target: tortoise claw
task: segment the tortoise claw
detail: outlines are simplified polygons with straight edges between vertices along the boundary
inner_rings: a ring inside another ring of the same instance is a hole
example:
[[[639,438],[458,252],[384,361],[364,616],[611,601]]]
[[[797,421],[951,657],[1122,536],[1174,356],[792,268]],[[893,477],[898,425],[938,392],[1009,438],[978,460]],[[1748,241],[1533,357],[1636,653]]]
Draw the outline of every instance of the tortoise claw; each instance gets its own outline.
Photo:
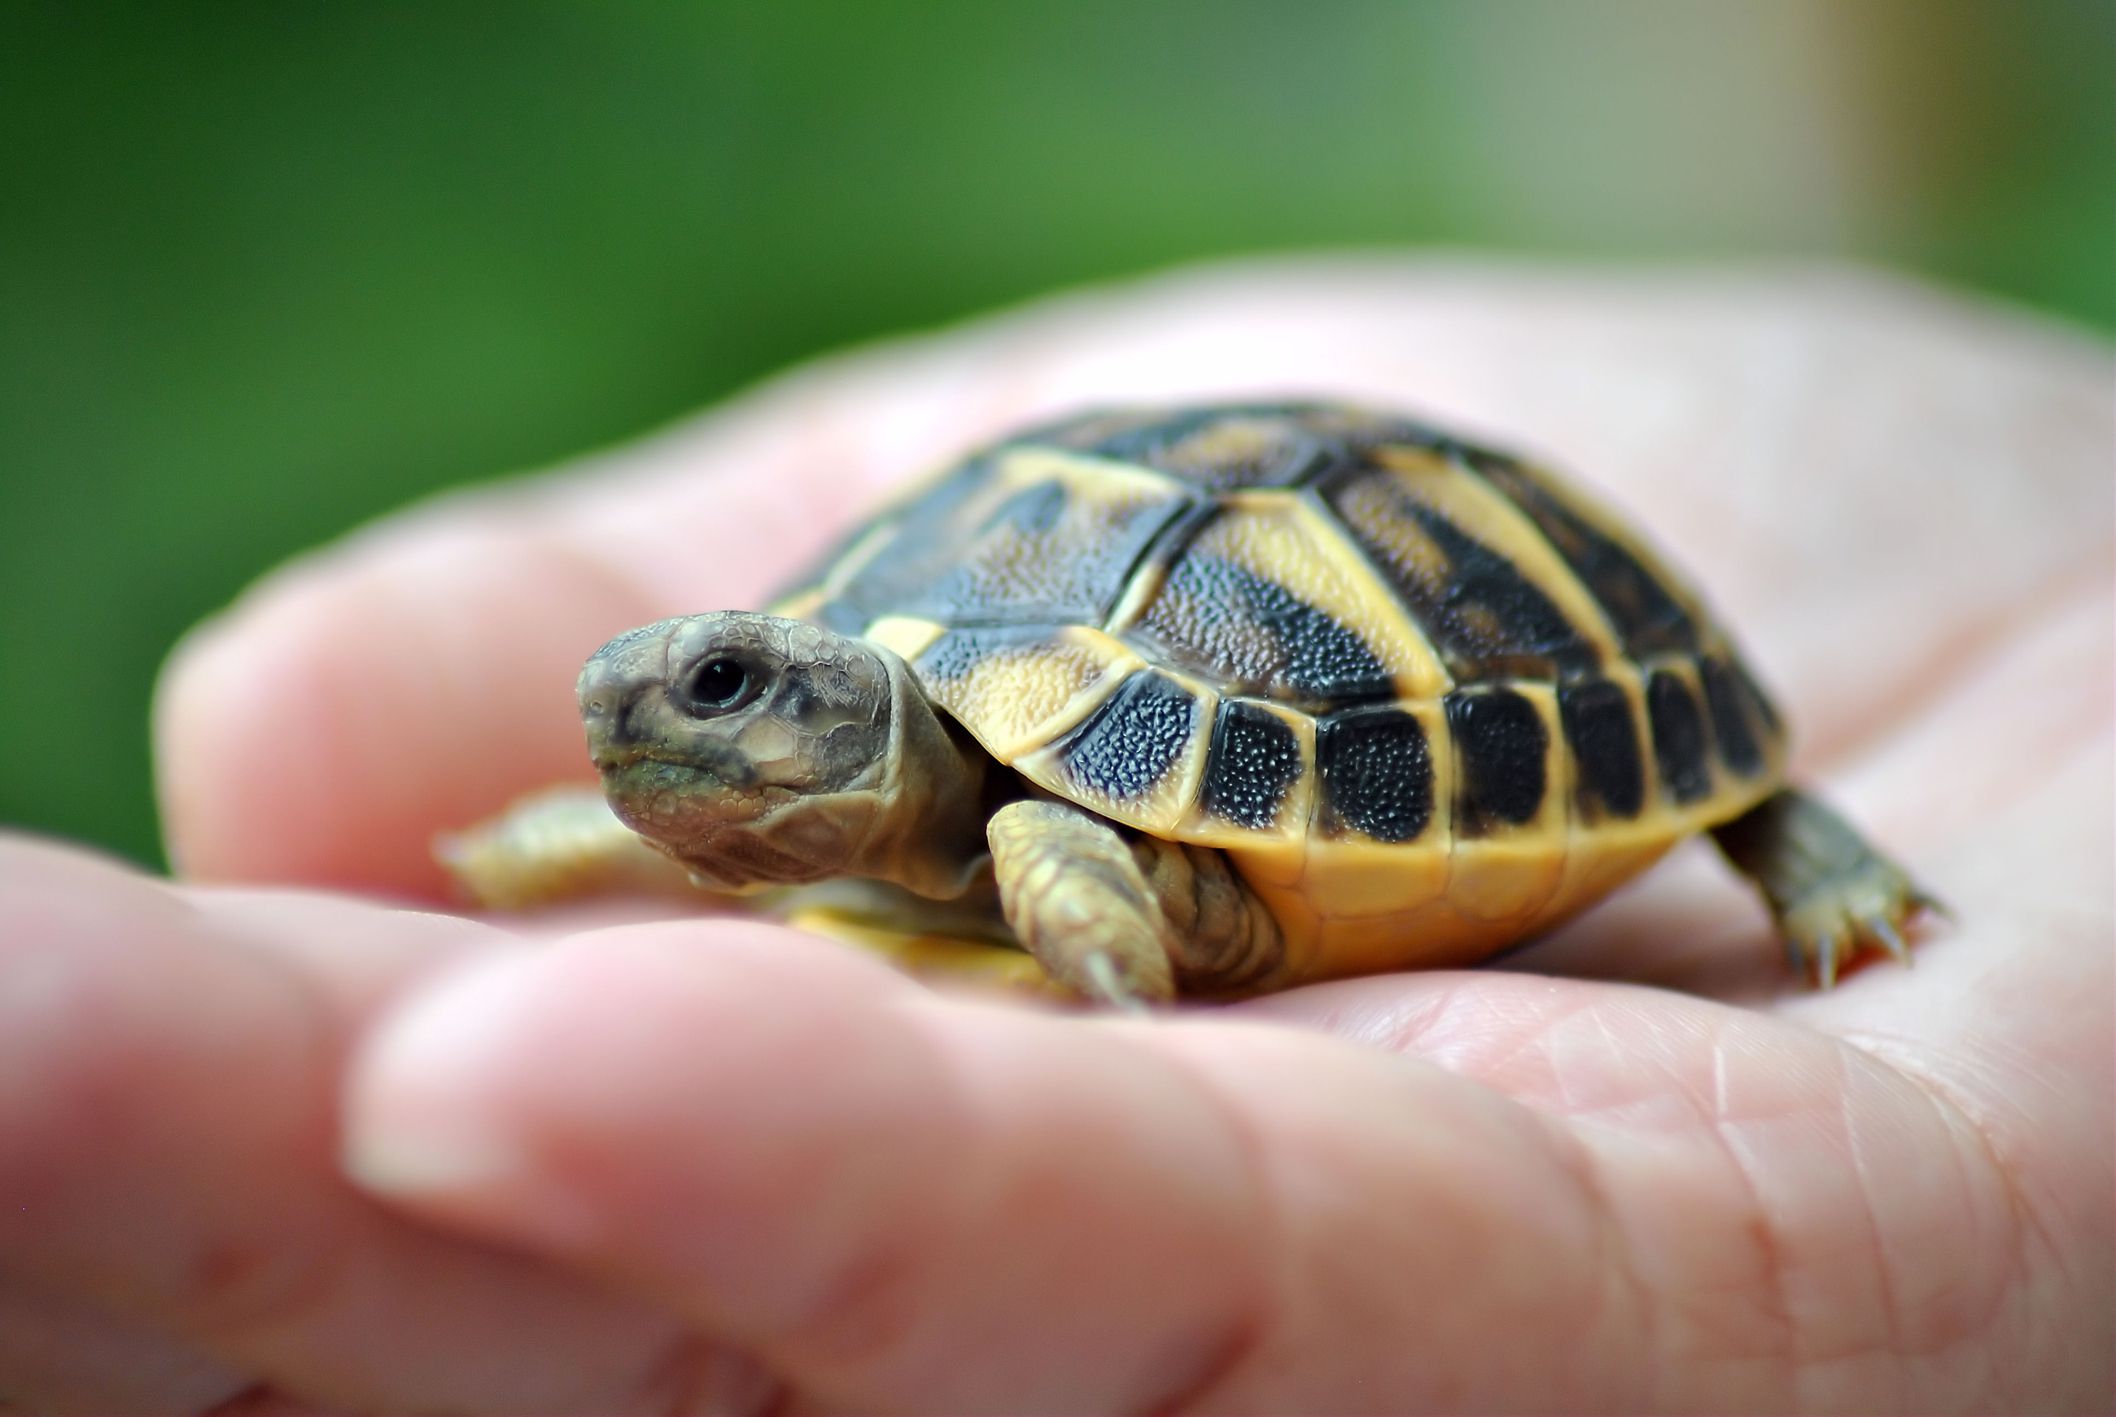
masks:
[[[1831,989],[1848,963],[1865,950],[1881,950],[1906,966],[1911,958],[1905,928],[1924,911],[1939,913],[1931,897],[1914,886],[1903,872],[1882,858],[1871,857],[1819,883],[1780,918],[1780,926],[1798,967],[1811,968],[1819,988]]]
[[[1904,928],[1923,911],[1952,919],[1945,907],[1824,803],[1795,788],[1785,788],[1713,831],[1716,840],[1734,866],[1755,883],[1773,913],[1796,972],[1812,971],[1821,988],[1830,988],[1854,959],[1865,950],[1884,950],[1899,962],[1909,962]]]
[[[1819,987],[1826,990],[1834,987],[1842,959],[1850,952],[1843,949],[1839,936],[1832,932],[1818,942],[1816,958],[1816,970]]]
[[[1107,952],[1097,951],[1086,956],[1082,963],[1082,972],[1091,988],[1090,993],[1096,1001],[1136,1016],[1147,1017],[1152,1015],[1145,1003],[1124,981],[1113,958]]]

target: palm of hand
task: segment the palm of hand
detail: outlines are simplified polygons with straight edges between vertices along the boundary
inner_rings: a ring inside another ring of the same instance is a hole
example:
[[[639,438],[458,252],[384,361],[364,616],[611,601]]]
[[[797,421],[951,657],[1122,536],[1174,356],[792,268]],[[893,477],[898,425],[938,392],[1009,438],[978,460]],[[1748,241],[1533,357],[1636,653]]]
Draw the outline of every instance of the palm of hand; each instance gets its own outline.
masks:
[[[1985,1407],[2089,1405],[2108,1396],[2111,1236],[2107,399],[2096,358],[2039,335],[1873,289],[1527,286],[1376,273],[1209,280],[1115,308],[1051,315],[795,379],[700,433],[628,456],[634,467],[438,511],[271,586],[172,675],[161,724],[173,843],[199,875],[428,892],[427,836],[576,766],[563,689],[579,656],[612,629],[674,611],[744,603],[888,477],[1038,406],[1235,388],[1323,388],[1511,431],[1603,482],[1705,580],[1797,717],[1805,766],[1958,909],[1908,970],[1871,965],[1826,996],[1791,989],[1757,910],[1700,850],[1498,970],[1347,981],[1150,1028],[930,999],[862,959],[759,925],[633,924],[526,953],[479,926],[288,895],[165,892],[26,847],[5,858],[12,902],[66,948],[64,1028],[45,1010],[0,1041],[0,1074],[60,1081],[0,1098],[0,1133],[38,1142],[0,1155],[0,1255],[0,1306],[46,1339],[0,1353],[23,1392],[203,1405],[249,1384],[342,1406],[666,1406],[770,1399],[873,1407]],[[339,1180],[329,1119],[342,1089],[352,1164],[386,1208]],[[122,1352],[110,1387],[83,1386],[81,1353]],[[699,555],[700,529],[739,528],[723,556]],[[143,955],[138,918],[180,941]]]

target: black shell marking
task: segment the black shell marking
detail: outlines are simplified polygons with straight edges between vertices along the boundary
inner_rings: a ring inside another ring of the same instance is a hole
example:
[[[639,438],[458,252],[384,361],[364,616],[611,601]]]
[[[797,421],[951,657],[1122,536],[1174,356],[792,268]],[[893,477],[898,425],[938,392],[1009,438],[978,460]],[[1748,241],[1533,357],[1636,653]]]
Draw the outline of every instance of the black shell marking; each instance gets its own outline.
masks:
[[[1518,825],[1534,819],[1546,793],[1549,734],[1535,705],[1519,693],[1502,687],[1453,692],[1444,703],[1459,766],[1456,830],[1459,835],[1482,836],[1509,825]]]
[[[1508,557],[1486,546],[1396,484],[1395,473],[1380,469],[1333,486],[1327,497],[1347,529],[1407,605],[1450,672],[1460,682],[1514,677],[1548,679],[1587,673],[1598,665],[1597,652],[1542,590],[1526,578]],[[1361,524],[1366,518],[1352,502],[1379,489],[1391,514],[1417,524],[1448,563],[1440,575],[1412,562]]]
[[[1176,561],[1156,598],[1126,636],[1176,667],[1197,671],[1233,692],[1308,704],[1391,697],[1395,689],[1388,669],[1359,634],[1279,584],[1225,558],[1193,549]]]
[[[1748,705],[1753,715],[1753,722],[1761,726],[1767,739],[1775,740],[1783,733],[1783,722],[1775,705],[1736,655],[1731,650],[1723,651],[1727,665],[1736,682],[1738,694]]]
[[[1290,786],[1301,776],[1302,758],[1299,741],[1291,725],[1257,705],[1234,700],[1222,702],[1210,747],[1201,800],[1205,811],[1236,826],[1260,830],[1275,824]]]
[[[1621,544],[1601,532],[1519,462],[1480,450],[1464,449],[1464,462],[1533,521],[1603,608],[1630,658],[1637,659],[1663,652],[1694,652],[1697,646],[1696,626],[1674,595]]]
[[[989,454],[971,457],[911,501],[884,514],[879,523],[891,526],[884,544],[820,610],[816,619],[837,633],[859,634],[872,619],[905,603],[952,567],[959,550],[966,507],[986,492],[995,473],[995,462]],[[791,582],[787,590],[822,583],[839,563],[874,532],[876,522],[857,525],[810,570]]]
[[[1561,723],[1574,757],[1576,777],[1575,798],[1581,819],[1590,823],[1611,816],[1624,819],[1636,818],[1644,806],[1644,760],[1629,695],[1616,683],[1597,678],[1563,686],[1557,691]]]
[[[1649,678],[1646,695],[1657,763],[1665,793],[1674,803],[1686,805],[1710,794],[1712,784],[1708,759],[1705,724],[1694,696],[1682,677],[1666,669],[1656,669]]]
[[[1167,677],[1148,671],[1133,674],[1058,746],[1063,773],[1082,791],[1116,800],[1138,799],[1159,783],[1182,756],[1198,727],[1199,706],[1192,693]]]
[[[1733,773],[1745,777],[1754,776],[1764,768],[1767,759],[1752,724],[1751,711],[1741,678],[1725,663],[1713,656],[1698,660],[1698,669],[1720,759]]]
[[[968,546],[959,546],[946,571],[906,607],[910,613],[956,623],[978,621],[1049,624],[1101,622],[1121,595],[1143,550],[1188,502],[1175,494],[1126,506],[1111,506],[1069,497],[1063,487],[1050,483],[1023,489],[993,514]]]
[[[1416,717],[1394,708],[1363,708],[1342,711],[1322,720],[1318,727],[1318,757],[1325,804],[1325,823],[1331,830],[1354,830],[1381,841],[1399,843],[1415,840],[1431,822],[1434,792],[1431,756],[1424,728]]]
[[[1078,494],[1056,479],[1024,486],[994,506],[996,462],[990,457],[977,459],[908,508],[893,539],[853,574],[822,614],[828,627],[855,634],[874,619],[889,614],[927,617],[945,624],[1098,624],[1122,594],[1141,555],[1162,529],[1194,503],[1176,486],[1117,499]]]

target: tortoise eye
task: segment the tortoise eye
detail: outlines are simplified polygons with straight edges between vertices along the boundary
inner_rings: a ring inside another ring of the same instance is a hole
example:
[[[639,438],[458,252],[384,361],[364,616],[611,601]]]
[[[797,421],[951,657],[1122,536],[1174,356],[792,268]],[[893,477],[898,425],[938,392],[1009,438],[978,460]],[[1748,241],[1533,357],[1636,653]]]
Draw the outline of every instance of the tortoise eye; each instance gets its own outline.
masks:
[[[683,683],[679,697],[680,705],[695,717],[728,711],[747,699],[752,687],[752,677],[742,664],[732,659],[720,658],[702,663]]]

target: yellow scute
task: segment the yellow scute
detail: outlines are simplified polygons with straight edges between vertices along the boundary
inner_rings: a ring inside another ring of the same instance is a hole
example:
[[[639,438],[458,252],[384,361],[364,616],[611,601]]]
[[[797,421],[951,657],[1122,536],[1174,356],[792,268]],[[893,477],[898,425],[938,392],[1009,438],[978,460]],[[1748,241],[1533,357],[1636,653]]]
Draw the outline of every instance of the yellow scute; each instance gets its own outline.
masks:
[[[1142,666],[1136,654],[1108,636],[1082,627],[1065,627],[1047,639],[1028,639],[998,646],[957,677],[924,679],[929,694],[999,760],[1008,763],[1049,744],[1080,721],[1125,677]]]

